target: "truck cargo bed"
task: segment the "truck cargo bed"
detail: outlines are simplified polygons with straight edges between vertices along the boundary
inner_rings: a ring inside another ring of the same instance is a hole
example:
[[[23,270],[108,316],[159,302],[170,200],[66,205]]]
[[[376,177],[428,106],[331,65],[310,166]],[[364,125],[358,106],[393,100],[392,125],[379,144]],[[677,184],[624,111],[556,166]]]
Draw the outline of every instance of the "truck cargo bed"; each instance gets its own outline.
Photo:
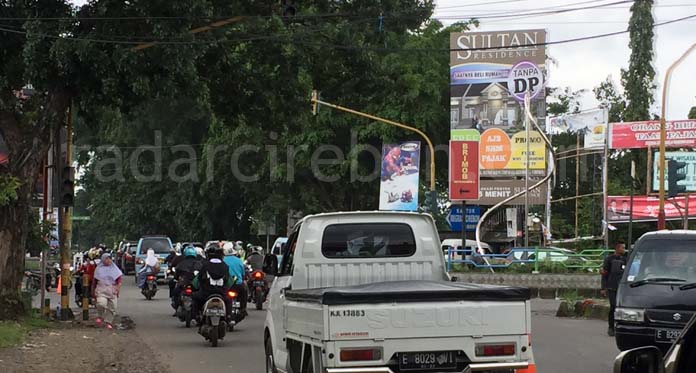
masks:
[[[528,288],[462,283],[427,281],[394,281],[390,282],[380,282],[354,286],[293,290],[288,290],[285,295],[288,300],[304,302],[313,302],[328,305],[370,304],[392,302],[421,302],[444,301],[525,301],[530,299],[530,292]]]

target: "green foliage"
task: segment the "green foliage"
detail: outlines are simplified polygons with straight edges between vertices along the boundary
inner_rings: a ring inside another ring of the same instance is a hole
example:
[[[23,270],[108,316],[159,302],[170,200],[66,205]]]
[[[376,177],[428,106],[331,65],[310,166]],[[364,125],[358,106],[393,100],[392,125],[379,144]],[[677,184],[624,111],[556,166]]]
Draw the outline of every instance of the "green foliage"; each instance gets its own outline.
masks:
[[[696,119],[696,106],[695,106],[691,108],[688,115],[688,119]]]
[[[7,174],[0,174],[0,206],[6,205],[18,198],[17,191],[21,185],[21,181],[17,177]]]
[[[628,69],[621,72],[621,80],[625,91],[627,103],[625,115],[625,121],[650,120],[650,107],[654,100],[654,90],[656,86],[654,82],[655,72],[653,65],[654,53],[653,49],[654,35],[653,0],[636,0],[631,7],[631,16],[628,29],[630,34],[629,46],[631,50],[631,54]]]
[[[34,316],[22,319],[19,321],[0,321],[0,348],[5,348],[15,346],[21,343],[29,332],[36,329],[43,329],[51,327],[51,324],[46,320],[33,315]]]
[[[623,122],[625,118],[626,106],[627,106],[626,99],[619,91],[611,76],[608,76],[599,86],[594,88],[593,92],[602,107],[609,107],[609,122],[615,123],[616,122]]]
[[[563,88],[550,88],[550,99],[547,105],[547,113],[552,116],[557,116],[565,114],[572,114],[580,112],[582,95],[587,92],[584,90],[573,91],[570,87]]]

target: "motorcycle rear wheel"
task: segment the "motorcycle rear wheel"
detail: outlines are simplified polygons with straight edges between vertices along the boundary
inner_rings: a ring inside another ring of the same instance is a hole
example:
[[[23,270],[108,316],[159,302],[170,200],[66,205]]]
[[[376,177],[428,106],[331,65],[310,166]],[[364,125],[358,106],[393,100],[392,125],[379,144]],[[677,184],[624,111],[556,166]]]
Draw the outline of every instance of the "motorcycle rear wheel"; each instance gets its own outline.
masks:
[[[185,317],[185,324],[186,328],[189,328],[191,325],[191,311],[187,311]]]
[[[217,347],[218,345],[218,327],[216,326],[212,326],[211,328],[209,337],[211,344],[212,347]]]
[[[255,292],[254,299],[255,305],[257,310],[262,310],[263,308],[263,295],[262,290],[258,289]]]

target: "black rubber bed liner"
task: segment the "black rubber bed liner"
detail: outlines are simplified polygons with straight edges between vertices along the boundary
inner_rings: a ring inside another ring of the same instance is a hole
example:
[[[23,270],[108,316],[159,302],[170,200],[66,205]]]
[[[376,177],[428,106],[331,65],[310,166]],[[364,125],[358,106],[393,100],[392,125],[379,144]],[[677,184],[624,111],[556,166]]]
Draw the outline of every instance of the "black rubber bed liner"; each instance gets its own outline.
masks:
[[[392,281],[353,286],[320,288],[286,291],[286,300],[314,302],[327,305],[367,304],[400,302],[456,301],[460,300],[469,301],[523,301],[531,299],[529,288],[450,282],[422,281]]]

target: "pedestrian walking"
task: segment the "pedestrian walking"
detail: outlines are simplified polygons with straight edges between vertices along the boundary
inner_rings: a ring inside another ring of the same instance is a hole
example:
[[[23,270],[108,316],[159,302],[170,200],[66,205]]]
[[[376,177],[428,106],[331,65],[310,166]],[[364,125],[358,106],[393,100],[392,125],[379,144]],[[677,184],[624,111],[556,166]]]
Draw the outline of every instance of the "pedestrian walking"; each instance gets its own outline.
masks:
[[[110,254],[106,253],[101,256],[101,261],[95,271],[93,284],[92,288],[95,289],[95,293],[98,315],[95,324],[99,327],[104,321],[107,329],[113,329],[113,323],[114,317],[117,312],[117,299],[119,294],[123,276],[121,270],[114,264]]]
[[[621,239],[615,244],[614,253],[606,257],[601,268],[601,295],[608,298],[610,304],[610,308],[608,318],[608,335],[613,337],[615,335],[614,328],[614,313],[616,306],[617,289],[625,268],[627,260],[625,254],[625,244]]]

